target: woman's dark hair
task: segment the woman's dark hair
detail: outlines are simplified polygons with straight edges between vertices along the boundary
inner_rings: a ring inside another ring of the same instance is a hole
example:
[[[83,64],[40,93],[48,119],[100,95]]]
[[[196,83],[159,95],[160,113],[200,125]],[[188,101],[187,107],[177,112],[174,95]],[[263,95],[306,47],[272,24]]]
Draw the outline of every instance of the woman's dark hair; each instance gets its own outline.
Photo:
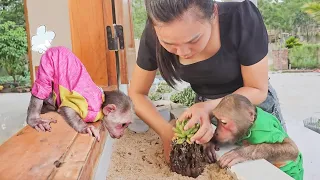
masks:
[[[208,19],[208,20],[212,17],[213,13],[214,0],[145,0],[145,4],[147,12],[149,22],[155,26],[156,22],[169,23],[181,17],[188,10],[192,8],[198,11],[194,12],[200,11],[194,15],[201,19]],[[156,53],[157,53],[156,57],[159,70],[162,76],[168,84],[172,87],[176,84],[174,80],[181,80],[181,79],[177,72],[178,70],[179,60],[177,55],[168,52],[160,43],[156,37]]]

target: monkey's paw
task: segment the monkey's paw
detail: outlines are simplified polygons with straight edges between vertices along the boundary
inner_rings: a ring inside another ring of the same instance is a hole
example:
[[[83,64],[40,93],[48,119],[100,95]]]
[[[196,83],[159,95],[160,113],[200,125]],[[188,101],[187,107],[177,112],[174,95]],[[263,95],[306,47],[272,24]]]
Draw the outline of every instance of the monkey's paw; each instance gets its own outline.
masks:
[[[217,160],[216,153],[214,152],[219,150],[219,149],[217,145],[209,141],[208,143],[204,144],[204,147],[207,158],[207,161],[210,163],[215,163]]]
[[[99,143],[100,139],[100,134],[98,129],[91,125],[90,125],[85,128],[85,132],[89,134],[91,136],[95,137]]]
[[[236,164],[244,162],[250,159],[245,156],[241,148],[233,150],[232,150],[226,153],[223,156],[222,155],[218,161],[218,165],[219,164],[221,168],[230,167]]]
[[[56,123],[57,121],[58,120],[46,119],[38,118],[34,118],[32,119],[28,119],[27,121],[28,125],[29,125],[35,129],[39,132],[42,131],[44,132],[49,131],[50,133],[51,129],[50,123]]]

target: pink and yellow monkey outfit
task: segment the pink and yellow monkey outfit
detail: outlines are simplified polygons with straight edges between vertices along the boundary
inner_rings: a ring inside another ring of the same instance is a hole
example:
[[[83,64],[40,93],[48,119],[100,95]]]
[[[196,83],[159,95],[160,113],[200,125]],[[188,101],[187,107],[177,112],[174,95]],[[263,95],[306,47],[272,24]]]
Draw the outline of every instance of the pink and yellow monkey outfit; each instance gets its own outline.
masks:
[[[104,100],[104,94],[101,88],[94,83],[82,62],[66,47],[59,46],[50,48],[41,56],[40,65],[36,74],[36,79],[32,87],[32,95],[43,100],[49,97],[53,91],[53,97],[56,107],[66,106],[71,108],[76,111],[85,122],[95,122],[102,119],[103,115],[101,107]]]

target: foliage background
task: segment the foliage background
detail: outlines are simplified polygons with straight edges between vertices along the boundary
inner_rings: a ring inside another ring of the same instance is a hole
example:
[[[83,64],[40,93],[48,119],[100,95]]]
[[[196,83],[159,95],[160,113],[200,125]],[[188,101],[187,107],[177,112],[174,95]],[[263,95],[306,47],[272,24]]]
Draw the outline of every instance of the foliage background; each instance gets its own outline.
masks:
[[[10,75],[12,78],[1,78],[10,82],[13,81],[14,83],[24,81],[29,77],[28,61],[27,56],[27,41],[25,25],[24,9],[24,5],[22,0],[0,0],[0,75]]]
[[[281,41],[285,42],[287,38],[296,37],[302,44],[301,48],[296,47],[290,48],[290,56],[291,62],[296,62],[293,67],[298,67],[302,66],[303,68],[318,67],[319,65],[319,59],[313,58],[316,56],[306,56],[314,53],[311,53],[310,47],[316,47],[320,39],[319,21],[320,13],[320,0],[258,0],[258,6],[269,33],[270,39],[270,43],[276,43],[281,40],[281,34],[286,33],[290,35]],[[17,81],[17,79],[30,76],[26,57],[27,47],[25,28],[24,7],[23,0],[0,0],[0,26],[1,30],[0,35],[0,76],[4,76],[11,75],[10,81]],[[138,40],[141,36],[147,19],[146,10],[144,4],[144,0],[132,0],[134,29],[134,37]],[[313,48],[312,52],[317,48]],[[224,1],[231,1],[229,0],[221,0]]]

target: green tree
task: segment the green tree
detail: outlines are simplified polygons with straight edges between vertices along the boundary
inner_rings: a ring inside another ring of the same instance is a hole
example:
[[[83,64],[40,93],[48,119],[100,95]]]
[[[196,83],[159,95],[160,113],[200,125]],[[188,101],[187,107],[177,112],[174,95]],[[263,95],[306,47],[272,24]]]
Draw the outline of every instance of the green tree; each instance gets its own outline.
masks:
[[[302,46],[302,43],[299,42],[299,39],[293,36],[289,37],[286,41],[286,45],[284,46],[289,49],[293,48],[297,46]]]
[[[272,1],[268,0],[259,0],[258,3],[258,7],[261,12],[262,15],[266,25],[268,29],[272,29],[281,30],[285,32],[289,32],[293,31],[296,32],[299,27],[304,27],[307,25],[312,25],[313,21],[308,17],[306,13],[301,10],[301,6],[302,6],[306,3],[314,1],[312,0],[281,0],[283,1],[275,0]]]
[[[132,15],[133,14],[134,32],[134,34],[135,38],[140,39],[141,36],[146,23],[147,17],[147,15],[145,7],[144,0],[133,0],[132,3],[133,11]]]
[[[288,29],[288,22],[286,21],[286,17],[281,11],[282,7],[280,3],[277,1],[270,2],[269,0],[259,0],[258,3],[258,7],[262,15],[267,28],[268,29],[272,29],[283,30]]]
[[[298,35],[302,35],[306,37],[306,41],[309,42],[312,32],[317,23],[300,8],[305,4],[316,0],[271,0],[258,0],[258,7],[263,17],[265,23],[268,30],[273,30],[275,36],[279,38],[279,34],[284,33],[288,33],[293,36]]]
[[[302,8],[302,12],[303,11],[309,15],[315,20],[319,23],[320,23],[320,2],[311,2],[313,3],[309,3],[305,4]]]
[[[16,23],[16,25],[18,25],[24,27],[25,25],[24,8],[23,1],[21,0],[0,0],[0,24],[2,24],[8,21],[12,21]]]
[[[25,76],[27,71],[27,65],[28,63],[26,58],[27,50],[27,42],[26,33],[23,27],[17,26],[15,22],[9,21],[2,24],[0,24],[0,66],[5,68],[9,75],[13,77],[15,84],[17,81],[17,75],[21,75]]]

